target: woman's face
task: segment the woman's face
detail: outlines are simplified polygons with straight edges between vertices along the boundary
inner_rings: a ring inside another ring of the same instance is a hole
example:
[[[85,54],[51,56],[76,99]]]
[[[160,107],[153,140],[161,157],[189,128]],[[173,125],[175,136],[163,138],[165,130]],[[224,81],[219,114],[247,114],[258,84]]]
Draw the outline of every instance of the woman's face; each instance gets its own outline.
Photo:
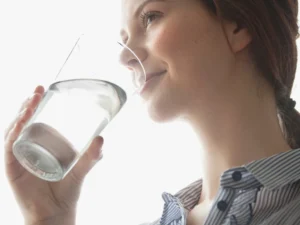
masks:
[[[234,55],[232,54],[223,30],[221,23],[216,16],[209,14],[208,10],[202,5],[200,0],[122,0],[122,26],[121,35],[123,42],[135,52],[142,62],[148,75],[154,73],[159,73],[147,82],[147,86],[141,94],[147,104],[149,114],[155,121],[165,121],[177,118],[184,115],[193,108],[193,105],[199,102],[204,105],[210,104],[210,99],[212,95],[220,94],[226,86],[230,72],[234,63]],[[131,59],[123,54],[121,59],[124,64],[130,65]]]

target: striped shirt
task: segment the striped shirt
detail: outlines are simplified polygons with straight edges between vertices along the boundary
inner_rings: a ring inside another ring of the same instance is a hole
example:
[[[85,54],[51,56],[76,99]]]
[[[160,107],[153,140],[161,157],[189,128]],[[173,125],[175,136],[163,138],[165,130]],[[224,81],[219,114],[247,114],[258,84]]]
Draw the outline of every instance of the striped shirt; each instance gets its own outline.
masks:
[[[300,225],[300,149],[296,149],[252,162],[241,167],[230,169],[224,172],[220,179],[220,187],[208,216],[204,224],[207,225]],[[175,194],[175,195],[165,192],[161,195],[164,201],[164,208],[161,217],[154,222],[146,225],[186,225],[188,212],[196,206],[199,200],[202,188],[202,180],[197,180]]]

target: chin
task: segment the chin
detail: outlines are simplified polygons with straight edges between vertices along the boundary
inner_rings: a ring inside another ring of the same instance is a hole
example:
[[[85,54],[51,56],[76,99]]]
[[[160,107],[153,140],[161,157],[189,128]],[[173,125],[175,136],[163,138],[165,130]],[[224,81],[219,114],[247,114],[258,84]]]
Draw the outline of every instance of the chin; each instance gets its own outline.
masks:
[[[161,82],[160,84],[148,89],[148,93],[146,91],[143,97],[147,112],[150,118],[155,122],[163,123],[168,122],[175,120],[179,117],[186,107],[188,102],[186,97],[182,94],[183,92],[179,90],[178,85],[175,87],[165,78],[164,82]]]
[[[163,123],[170,122],[174,120],[179,117],[180,113],[179,112],[179,105],[177,105],[171,102],[163,101],[155,101],[153,98],[152,102],[150,99],[147,103],[147,111],[149,116],[154,122]]]

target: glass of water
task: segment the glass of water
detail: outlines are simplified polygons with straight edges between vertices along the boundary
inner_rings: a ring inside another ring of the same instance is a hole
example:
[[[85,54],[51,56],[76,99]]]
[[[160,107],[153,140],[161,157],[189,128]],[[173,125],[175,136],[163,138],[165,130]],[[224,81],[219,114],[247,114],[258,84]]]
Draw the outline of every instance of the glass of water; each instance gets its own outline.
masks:
[[[59,72],[55,80],[46,91],[42,100],[31,119],[25,125],[20,135],[13,145],[13,152],[18,161],[30,172],[40,178],[49,181],[57,181],[62,180],[73,167],[86,150],[91,142],[107,125],[116,115],[125,103],[128,97],[140,91],[144,85],[146,76],[144,68],[141,62],[132,50],[119,42],[114,42],[110,45],[101,41],[97,36],[89,35],[81,35],[75,44]],[[126,69],[120,62],[120,54],[126,54],[126,58],[135,65]]]

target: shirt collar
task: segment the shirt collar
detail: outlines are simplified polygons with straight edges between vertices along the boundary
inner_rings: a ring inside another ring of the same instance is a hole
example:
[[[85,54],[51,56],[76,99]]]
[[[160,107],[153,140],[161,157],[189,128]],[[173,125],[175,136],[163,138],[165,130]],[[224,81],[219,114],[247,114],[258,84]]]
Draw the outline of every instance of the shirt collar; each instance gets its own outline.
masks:
[[[292,150],[285,152],[280,153],[269,157],[254,161],[242,167],[229,169],[230,170],[225,171],[221,178],[221,182],[226,179],[226,176],[237,170],[244,171],[245,169],[250,173],[248,174],[252,176],[264,187],[271,190],[277,189],[300,180],[300,148],[298,149]],[[173,197],[178,198],[185,209],[190,210],[198,203],[202,189],[202,179],[199,179],[178,192]],[[168,195],[173,196],[164,192],[164,196]]]
[[[269,157],[254,161],[244,166],[266,189],[273,190],[281,188],[286,185],[293,183],[300,180],[300,148],[298,149],[292,150],[285,152],[280,153]]]
[[[174,197],[179,198],[181,203],[185,209],[190,210],[196,205],[197,205],[198,201],[199,201],[202,189],[202,179],[200,179],[190,184],[186,187],[175,194]]]

